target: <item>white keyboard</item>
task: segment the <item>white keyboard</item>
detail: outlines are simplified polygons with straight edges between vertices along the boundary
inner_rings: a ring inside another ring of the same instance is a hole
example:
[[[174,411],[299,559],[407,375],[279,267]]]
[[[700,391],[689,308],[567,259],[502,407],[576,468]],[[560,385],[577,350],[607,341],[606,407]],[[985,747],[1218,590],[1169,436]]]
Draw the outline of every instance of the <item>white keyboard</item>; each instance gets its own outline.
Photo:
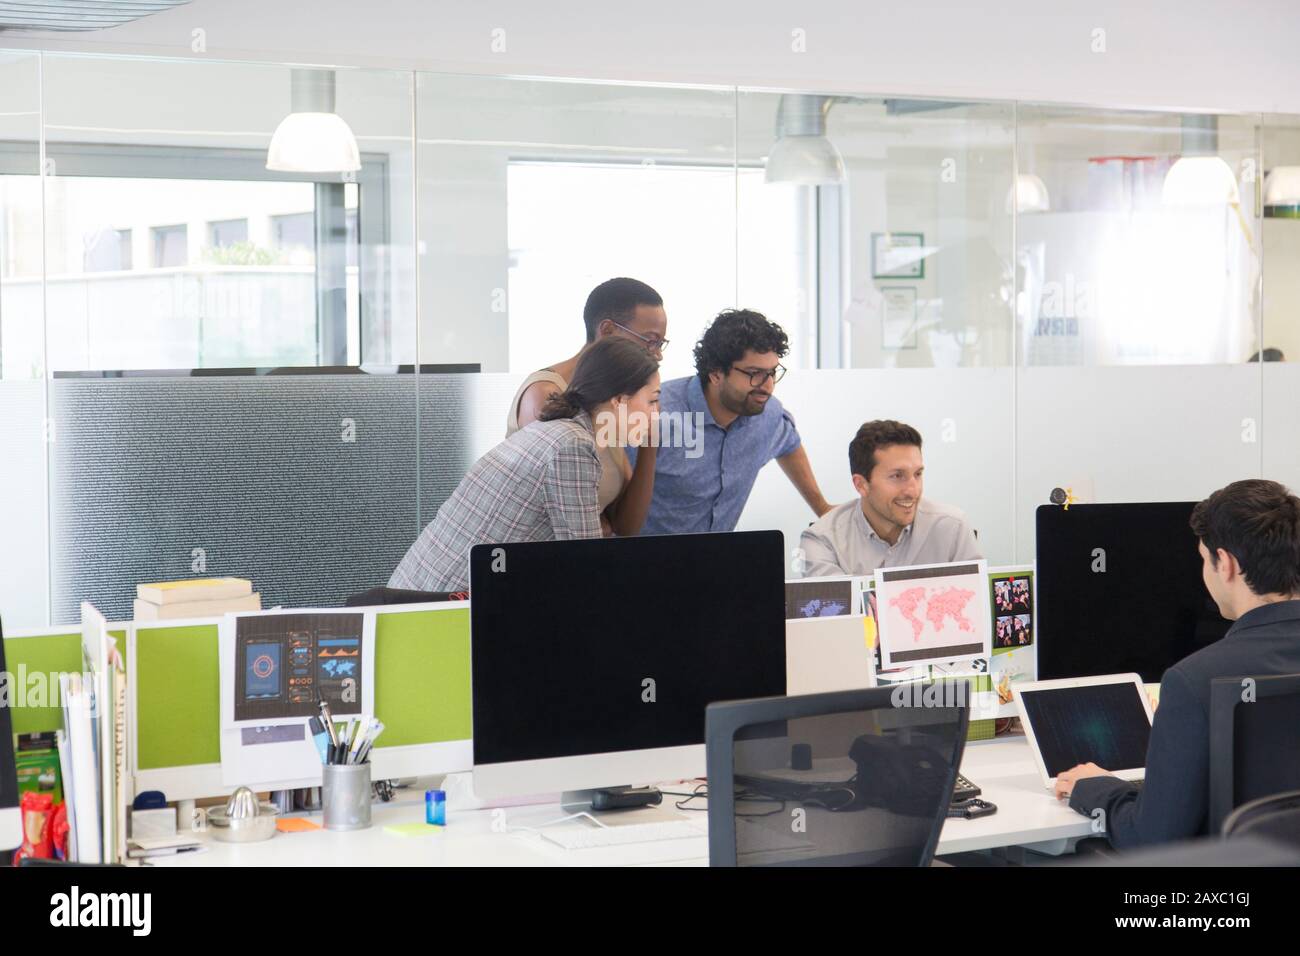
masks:
[[[543,829],[539,832],[547,840],[567,850],[586,849],[692,838],[702,838],[707,836],[707,824],[702,821],[686,820],[620,825],[605,827],[577,827],[561,829]]]

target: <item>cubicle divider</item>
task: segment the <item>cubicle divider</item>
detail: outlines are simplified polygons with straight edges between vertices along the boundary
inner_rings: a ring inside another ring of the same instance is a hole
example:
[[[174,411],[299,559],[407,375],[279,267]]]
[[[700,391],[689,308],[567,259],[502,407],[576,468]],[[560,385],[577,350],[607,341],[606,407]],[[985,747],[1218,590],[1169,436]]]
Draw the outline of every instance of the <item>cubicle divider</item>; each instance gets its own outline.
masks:
[[[220,744],[218,618],[166,622],[116,623],[109,630],[124,650],[128,672],[130,734],[129,757],[136,791],[161,790],[169,801],[219,796],[234,789],[222,783]],[[468,601],[355,610],[376,612],[375,715],[387,728],[371,755],[376,780],[471,769],[470,641]],[[14,732],[52,731],[63,727],[56,674],[81,671],[81,635],[64,628],[26,631],[5,639],[6,656],[14,681],[28,681],[34,674],[54,687],[41,695],[14,696]]]
[[[220,617],[169,622],[128,622],[109,625],[124,654],[128,671],[129,757],[135,793],[159,789],[170,801],[220,796],[234,789],[222,781],[218,633]],[[371,756],[376,779],[417,776],[469,770],[472,766],[469,602],[449,602],[351,609],[376,614],[374,712],[386,728]],[[62,727],[57,673],[82,671],[81,633],[64,627],[22,631],[5,638],[14,733],[52,731]],[[992,738],[995,726],[991,719],[971,722],[970,740]],[[967,675],[975,691],[991,692],[994,682],[989,674]]]
[[[82,636],[80,630],[66,625],[55,629],[24,629],[7,634],[4,639],[5,660],[8,672],[5,678],[6,705],[11,708],[13,734],[49,732],[63,728],[58,673],[83,673]],[[123,648],[127,635],[127,625],[112,624],[109,632]]]

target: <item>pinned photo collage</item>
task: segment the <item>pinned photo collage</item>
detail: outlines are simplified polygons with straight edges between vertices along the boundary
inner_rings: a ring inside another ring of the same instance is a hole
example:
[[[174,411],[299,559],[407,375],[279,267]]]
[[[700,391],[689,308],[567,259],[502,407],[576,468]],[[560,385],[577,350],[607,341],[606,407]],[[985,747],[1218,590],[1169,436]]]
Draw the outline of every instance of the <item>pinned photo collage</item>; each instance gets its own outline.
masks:
[[[1035,636],[1032,571],[1023,570],[990,575],[991,601],[994,628],[992,655],[989,672],[1000,710],[999,716],[1013,716],[1017,713],[1012,694],[1013,685],[1018,682],[1035,680],[1036,674]]]
[[[991,577],[991,595],[994,618],[993,641],[993,652],[1031,646],[1034,640],[1031,572]]]

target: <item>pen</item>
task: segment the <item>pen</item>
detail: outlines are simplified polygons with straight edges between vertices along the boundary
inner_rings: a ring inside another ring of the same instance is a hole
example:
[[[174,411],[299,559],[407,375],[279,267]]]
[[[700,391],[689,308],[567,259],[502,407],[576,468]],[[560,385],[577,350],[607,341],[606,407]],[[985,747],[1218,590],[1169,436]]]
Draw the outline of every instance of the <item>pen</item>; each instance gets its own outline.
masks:
[[[330,738],[331,746],[337,746],[338,740],[329,706],[327,702],[322,698],[319,703],[320,716],[326,730]]]
[[[362,747],[368,738],[373,722],[372,718],[364,717],[359,720],[349,748],[348,763],[359,763],[359,754]]]
[[[357,763],[363,763],[367,761],[376,739],[382,732],[385,728],[384,723],[377,719],[373,719],[367,738],[357,755]]]

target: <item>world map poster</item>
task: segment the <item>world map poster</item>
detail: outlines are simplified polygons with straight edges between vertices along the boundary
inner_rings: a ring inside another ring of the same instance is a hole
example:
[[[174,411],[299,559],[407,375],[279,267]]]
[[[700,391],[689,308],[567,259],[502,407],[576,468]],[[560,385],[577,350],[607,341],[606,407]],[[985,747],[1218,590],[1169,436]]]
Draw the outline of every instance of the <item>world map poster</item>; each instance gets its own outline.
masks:
[[[876,572],[877,610],[882,666],[888,668],[990,657],[991,650],[991,626],[986,561],[880,569]]]

